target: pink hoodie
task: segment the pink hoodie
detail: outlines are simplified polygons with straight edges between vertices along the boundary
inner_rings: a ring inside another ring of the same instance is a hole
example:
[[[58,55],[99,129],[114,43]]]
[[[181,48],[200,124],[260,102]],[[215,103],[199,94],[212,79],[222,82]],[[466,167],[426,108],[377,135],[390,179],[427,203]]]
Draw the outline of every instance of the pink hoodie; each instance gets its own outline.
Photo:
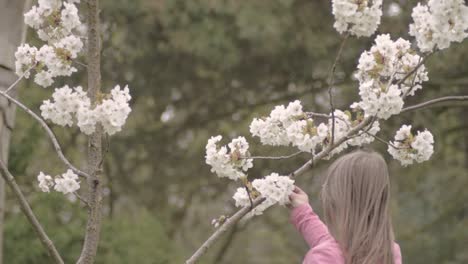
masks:
[[[315,213],[309,204],[304,204],[292,209],[290,219],[293,224],[305,239],[310,248],[304,259],[303,264],[344,264],[344,258],[339,245],[329,232],[326,226]],[[395,264],[401,264],[402,262],[401,252],[398,244],[394,243],[393,251],[395,259]]]

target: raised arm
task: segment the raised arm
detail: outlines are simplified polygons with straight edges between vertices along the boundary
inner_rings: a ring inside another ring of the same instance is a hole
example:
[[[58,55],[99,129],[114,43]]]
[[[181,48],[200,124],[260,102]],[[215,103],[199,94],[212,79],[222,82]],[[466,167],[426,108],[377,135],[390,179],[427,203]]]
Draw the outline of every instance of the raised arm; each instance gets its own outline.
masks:
[[[293,194],[291,194],[290,198],[293,209],[291,210],[290,219],[291,222],[300,233],[311,248],[315,247],[318,244],[324,239],[330,236],[328,229],[326,226],[315,213],[309,203],[307,195],[300,188],[296,187]]]

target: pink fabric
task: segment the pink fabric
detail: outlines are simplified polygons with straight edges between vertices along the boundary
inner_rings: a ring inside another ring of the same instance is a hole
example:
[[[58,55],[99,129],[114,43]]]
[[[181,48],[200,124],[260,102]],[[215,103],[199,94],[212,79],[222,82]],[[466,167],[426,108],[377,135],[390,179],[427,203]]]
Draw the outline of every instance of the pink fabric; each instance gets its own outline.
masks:
[[[326,226],[315,213],[309,204],[305,204],[292,209],[290,219],[292,223],[305,239],[310,248],[304,259],[303,264],[344,264],[344,258],[341,250],[337,242],[330,234]],[[400,248],[398,244],[394,243],[393,251],[395,259],[395,264],[401,264],[402,260]]]

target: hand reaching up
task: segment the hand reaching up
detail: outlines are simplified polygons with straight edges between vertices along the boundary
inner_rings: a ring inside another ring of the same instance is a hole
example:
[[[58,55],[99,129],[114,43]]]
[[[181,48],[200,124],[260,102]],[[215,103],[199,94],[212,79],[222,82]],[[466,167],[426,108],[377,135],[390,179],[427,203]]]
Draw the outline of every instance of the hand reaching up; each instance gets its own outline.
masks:
[[[309,202],[308,196],[303,190],[296,186],[295,185],[295,189],[294,189],[292,194],[289,196],[290,202],[291,202],[290,207],[294,208],[304,204],[308,204]]]

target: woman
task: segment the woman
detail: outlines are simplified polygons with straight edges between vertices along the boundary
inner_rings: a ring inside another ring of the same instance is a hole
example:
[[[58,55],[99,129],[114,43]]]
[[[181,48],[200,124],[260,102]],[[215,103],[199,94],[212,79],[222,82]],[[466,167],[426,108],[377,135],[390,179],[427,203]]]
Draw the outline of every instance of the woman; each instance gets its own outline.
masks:
[[[292,208],[291,213],[291,221],[307,242],[310,248],[304,260],[303,264],[402,264],[400,247],[395,243],[389,211],[390,185],[387,165],[384,159],[377,153],[360,150],[343,156],[335,161],[328,170],[326,179],[322,189],[321,195],[324,214],[325,225],[314,212],[309,204],[307,194],[297,187],[290,196]]]

